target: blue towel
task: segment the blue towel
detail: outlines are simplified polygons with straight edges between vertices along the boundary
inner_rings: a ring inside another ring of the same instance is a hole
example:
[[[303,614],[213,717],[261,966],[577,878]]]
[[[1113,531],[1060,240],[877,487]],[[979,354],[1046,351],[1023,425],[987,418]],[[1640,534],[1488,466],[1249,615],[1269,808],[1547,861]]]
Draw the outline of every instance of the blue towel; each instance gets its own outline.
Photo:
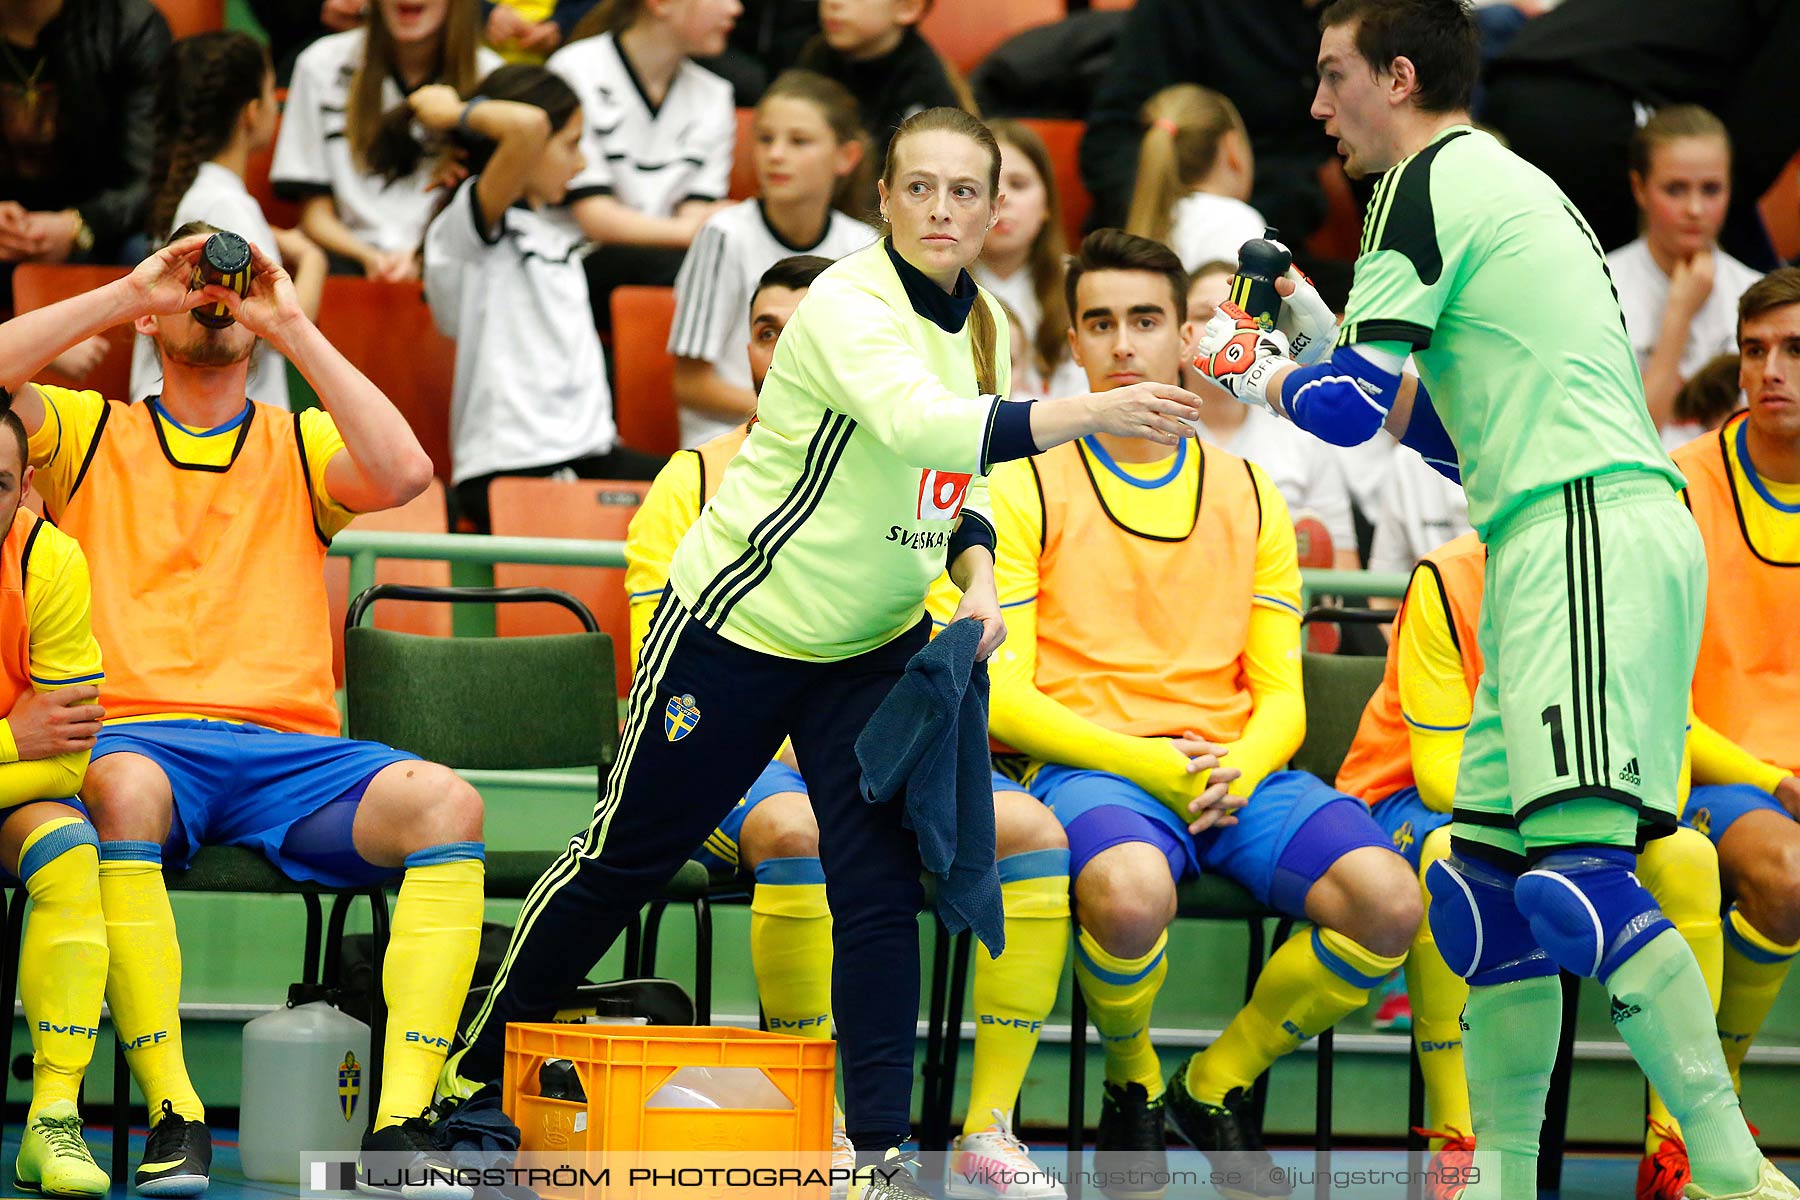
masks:
[[[995,863],[996,841],[987,728],[988,680],[986,665],[975,660],[983,626],[972,618],[953,623],[913,657],[900,680],[873,715],[855,743],[864,798],[871,803],[886,802],[905,792],[905,824],[916,833],[923,866],[939,878],[938,913],[952,934],[970,928],[994,958],[1004,949],[1002,898]]]

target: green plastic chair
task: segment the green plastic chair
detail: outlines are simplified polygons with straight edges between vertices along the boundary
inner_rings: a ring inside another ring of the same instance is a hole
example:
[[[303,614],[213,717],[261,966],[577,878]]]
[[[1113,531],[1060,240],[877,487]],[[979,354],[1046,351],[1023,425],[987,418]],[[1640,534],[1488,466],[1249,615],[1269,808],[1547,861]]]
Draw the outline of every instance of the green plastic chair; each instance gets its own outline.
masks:
[[[387,584],[370,587],[353,600],[346,614],[345,687],[349,736],[381,742],[462,770],[526,770],[595,767],[600,788],[618,753],[619,728],[612,641],[582,602],[566,592],[547,588],[425,587]],[[423,636],[373,628],[362,621],[371,607],[382,599],[446,603],[544,603],[560,605],[575,615],[585,633],[501,638]],[[707,872],[690,861],[664,887],[652,904],[686,903],[694,910],[696,944],[696,1011],[702,1024],[711,1022],[712,932]],[[566,838],[541,850],[495,851],[486,854],[486,896],[523,900],[547,868],[563,853]],[[636,923],[626,927],[626,975],[638,975],[653,958]]]

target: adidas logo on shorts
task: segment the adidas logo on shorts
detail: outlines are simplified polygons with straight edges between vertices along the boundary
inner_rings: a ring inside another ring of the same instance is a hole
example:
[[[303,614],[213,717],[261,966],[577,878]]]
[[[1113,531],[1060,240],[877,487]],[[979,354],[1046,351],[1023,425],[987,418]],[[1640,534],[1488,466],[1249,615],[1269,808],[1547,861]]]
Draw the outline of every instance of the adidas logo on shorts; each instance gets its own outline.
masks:
[[[1615,996],[1611,998],[1610,1015],[1611,1023],[1617,1026],[1627,1019],[1640,1014],[1642,1010],[1640,1006],[1626,1003]]]
[[[1618,776],[1620,781],[1629,785],[1636,786],[1641,784],[1640,770],[1637,758],[1633,755],[1619,771]]]

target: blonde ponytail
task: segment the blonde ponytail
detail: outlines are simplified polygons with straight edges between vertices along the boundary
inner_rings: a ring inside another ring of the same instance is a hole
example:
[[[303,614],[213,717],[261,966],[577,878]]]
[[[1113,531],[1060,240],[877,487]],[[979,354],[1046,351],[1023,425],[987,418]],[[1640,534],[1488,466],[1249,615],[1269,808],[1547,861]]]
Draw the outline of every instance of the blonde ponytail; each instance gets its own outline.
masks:
[[[1224,135],[1233,130],[1244,131],[1243,121],[1232,101],[1214,90],[1192,84],[1176,84],[1153,95],[1139,112],[1146,129],[1140,144],[1138,169],[1125,229],[1130,233],[1165,243],[1171,231],[1175,205],[1212,173]]]
[[[999,395],[997,363],[998,330],[992,309],[985,296],[978,295],[970,314],[971,346],[978,391],[980,395]]]

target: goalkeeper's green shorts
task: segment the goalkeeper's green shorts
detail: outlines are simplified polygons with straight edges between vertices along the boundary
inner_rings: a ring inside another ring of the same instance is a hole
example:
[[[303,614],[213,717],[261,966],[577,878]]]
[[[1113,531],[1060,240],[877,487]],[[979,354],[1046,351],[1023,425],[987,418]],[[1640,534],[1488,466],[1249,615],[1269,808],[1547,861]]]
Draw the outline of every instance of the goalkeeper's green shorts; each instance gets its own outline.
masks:
[[[1675,827],[1690,688],[1704,617],[1706,566],[1703,544],[1689,512],[1664,477],[1635,470],[1584,478],[1530,498],[1491,531],[1478,639],[1484,665],[1463,747],[1454,803],[1454,836],[1534,859],[1558,847],[1582,843],[1635,848]]]

